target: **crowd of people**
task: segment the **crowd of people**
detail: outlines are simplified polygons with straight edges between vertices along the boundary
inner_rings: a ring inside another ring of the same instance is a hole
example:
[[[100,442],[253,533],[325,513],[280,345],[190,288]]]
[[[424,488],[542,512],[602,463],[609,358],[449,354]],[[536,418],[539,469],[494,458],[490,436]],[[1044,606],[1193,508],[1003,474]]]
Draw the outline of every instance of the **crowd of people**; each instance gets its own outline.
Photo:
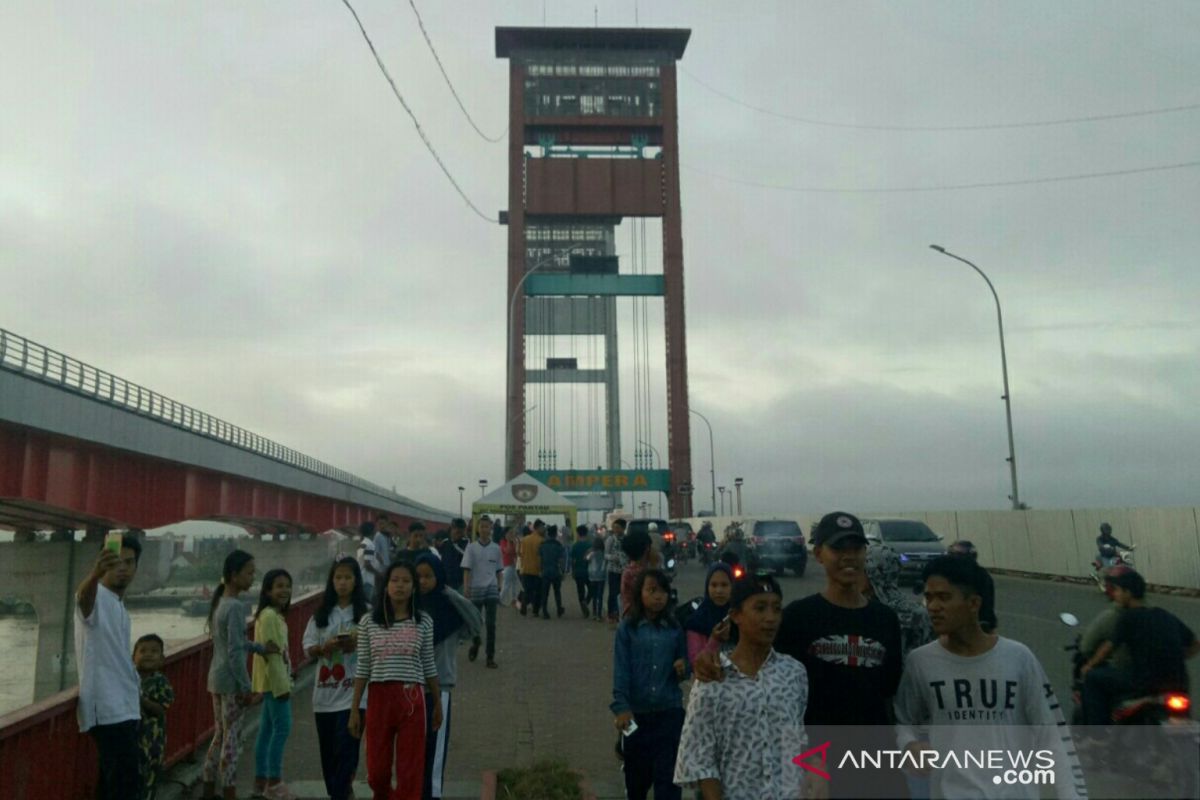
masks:
[[[928,563],[923,572],[924,603],[899,588],[900,557],[892,548],[869,543],[857,517],[836,511],[823,517],[812,532],[813,556],[825,573],[822,590],[784,605],[782,587],[768,574],[736,570],[736,556],[707,566],[702,599],[675,607],[672,581],[650,536],[617,519],[604,534],[579,525],[572,541],[541,521],[507,531],[484,514],[471,527],[459,518],[431,541],[418,521],[403,536],[385,515],[361,527],[358,551],[331,564],[321,602],[301,634],[303,652],[318,663],[311,702],[327,796],[349,799],[363,749],[367,779],[375,798],[438,798],[443,795],[458,649],[463,644],[472,663],[484,649],[486,668],[497,669],[497,609],[544,621],[565,616],[561,581],[572,576],[582,619],[608,621],[613,629],[612,710],[628,799],[680,799],[686,787],[702,798],[793,800],[802,797],[1037,797],[1037,787],[997,787],[972,770],[931,770],[920,754],[952,747],[964,725],[991,748],[1019,747],[1016,730],[1036,729],[1038,746],[1055,753],[1057,797],[1087,796],[1070,730],[1043,668],[1028,646],[999,634],[993,581],[966,542]],[[130,621],[122,599],[136,572],[142,544],[132,535],[103,550],[75,596],[80,728],[97,742],[101,798],[152,798],[160,781],[172,687],[163,674],[164,646],[158,635],[142,636],[129,651]],[[288,614],[294,581],[285,569],[267,570],[255,606],[248,600],[258,572],[252,554],[236,549],[227,555],[207,620],[214,652],[207,680],[217,729],[204,761],[202,798],[236,798],[242,722],[248,707],[262,706],[254,753],[254,797],[283,800],[293,796],[282,776],[283,755],[293,726]],[[1200,651],[1195,634],[1166,610],[1145,606],[1145,581],[1129,567],[1117,566],[1107,576],[1114,607],[1094,623],[1085,638],[1084,707],[1087,723],[1105,725],[1116,700],[1133,692],[1188,688],[1184,659]],[[903,751],[914,758],[904,768],[844,769],[823,760],[809,770],[795,759],[836,739],[844,750]]]

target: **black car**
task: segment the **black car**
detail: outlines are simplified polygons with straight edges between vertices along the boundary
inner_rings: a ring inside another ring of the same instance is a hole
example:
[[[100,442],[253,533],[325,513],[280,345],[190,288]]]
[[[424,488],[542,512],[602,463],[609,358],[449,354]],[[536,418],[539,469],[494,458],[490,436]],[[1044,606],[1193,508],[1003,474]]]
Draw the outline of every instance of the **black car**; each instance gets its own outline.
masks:
[[[749,535],[755,549],[759,566],[773,570],[779,575],[790,569],[798,576],[803,576],[807,565],[808,553],[803,531],[795,520],[756,520],[753,525]]]
[[[862,523],[869,543],[888,545],[898,553],[901,564],[899,583],[913,583],[915,587],[921,583],[920,578],[926,563],[946,553],[943,538],[922,521],[901,519],[862,519]]]

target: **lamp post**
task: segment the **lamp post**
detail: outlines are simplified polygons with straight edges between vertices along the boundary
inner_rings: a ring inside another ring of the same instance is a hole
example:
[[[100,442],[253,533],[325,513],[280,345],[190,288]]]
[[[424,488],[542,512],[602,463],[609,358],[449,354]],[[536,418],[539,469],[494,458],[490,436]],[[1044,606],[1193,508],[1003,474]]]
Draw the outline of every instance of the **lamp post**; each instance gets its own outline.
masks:
[[[462,517],[463,513],[464,506],[463,499],[463,494],[466,488],[462,486],[458,486],[457,489],[459,493],[460,497],[460,507],[459,516]]]
[[[648,447],[652,451],[657,461],[659,471],[662,469],[662,462],[661,457],[654,446],[644,441],[639,440],[639,444]],[[658,516],[662,518],[662,492],[658,492]]]
[[[738,514],[739,518],[742,514],[742,505],[741,488],[744,482],[742,477],[736,477],[734,483],[736,490],[737,516]]]
[[[1019,500],[1011,408],[1002,316],[1000,301],[992,283],[988,277],[980,268],[970,261],[947,250],[940,245],[932,244],[931,249],[966,264],[976,271],[985,281],[994,298],[996,307],[1000,344],[1003,386],[1007,428],[1009,454],[1007,461],[1009,462],[1012,490],[1010,497],[1013,510],[1020,510],[1022,506]]]
[[[535,272],[553,261],[556,256],[566,254],[592,246],[588,244],[577,244],[545,258],[539,261],[525,271],[514,288],[510,298],[508,324],[508,365],[506,383],[506,404],[513,393],[513,369],[517,358],[516,347],[515,322],[515,302],[527,278]],[[505,436],[505,480],[513,477],[513,465],[511,461],[511,425],[515,415],[507,421]]]
[[[716,500],[715,468],[715,460],[713,442],[713,435],[711,425],[705,416],[699,412],[689,408],[689,412],[701,418],[705,423],[708,429],[710,442],[710,477],[712,488],[712,493],[711,508],[715,511],[717,503]]]
[[[481,478],[478,483],[481,493],[481,498],[484,496],[488,482],[487,478]]]
[[[725,500],[726,487],[724,486],[717,487],[721,497],[720,506],[720,512],[721,516],[724,516]]]

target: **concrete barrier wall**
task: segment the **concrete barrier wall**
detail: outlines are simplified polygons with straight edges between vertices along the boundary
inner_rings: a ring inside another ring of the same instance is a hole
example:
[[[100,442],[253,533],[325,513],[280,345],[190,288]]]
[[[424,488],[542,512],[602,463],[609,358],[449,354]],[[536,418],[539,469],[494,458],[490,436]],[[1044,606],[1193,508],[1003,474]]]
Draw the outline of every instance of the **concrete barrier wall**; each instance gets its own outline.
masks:
[[[1050,575],[1089,576],[1100,524],[1109,521],[1118,540],[1136,545],[1135,566],[1151,584],[1200,589],[1200,510],[1193,507],[1167,507],[1163,508],[1087,509],[1010,511],[955,511],[861,512],[863,518],[898,518],[923,520],[948,543],[958,539],[970,539],[976,546],[984,566]],[[748,534],[753,519],[795,519],[807,535],[818,515],[804,514],[756,515],[690,518],[694,528],[709,520],[720,537],[728,523],[736,519],[742,521]]]

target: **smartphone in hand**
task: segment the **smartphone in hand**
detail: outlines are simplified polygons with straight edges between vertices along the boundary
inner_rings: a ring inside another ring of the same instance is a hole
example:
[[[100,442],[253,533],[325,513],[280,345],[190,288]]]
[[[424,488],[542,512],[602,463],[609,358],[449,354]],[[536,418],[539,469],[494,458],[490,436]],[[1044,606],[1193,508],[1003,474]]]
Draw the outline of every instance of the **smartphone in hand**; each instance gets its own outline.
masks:
[[[121,549],[123,537],[119,531],[111,531],[106,534],[104,542],[104,548],[119,556]]]

